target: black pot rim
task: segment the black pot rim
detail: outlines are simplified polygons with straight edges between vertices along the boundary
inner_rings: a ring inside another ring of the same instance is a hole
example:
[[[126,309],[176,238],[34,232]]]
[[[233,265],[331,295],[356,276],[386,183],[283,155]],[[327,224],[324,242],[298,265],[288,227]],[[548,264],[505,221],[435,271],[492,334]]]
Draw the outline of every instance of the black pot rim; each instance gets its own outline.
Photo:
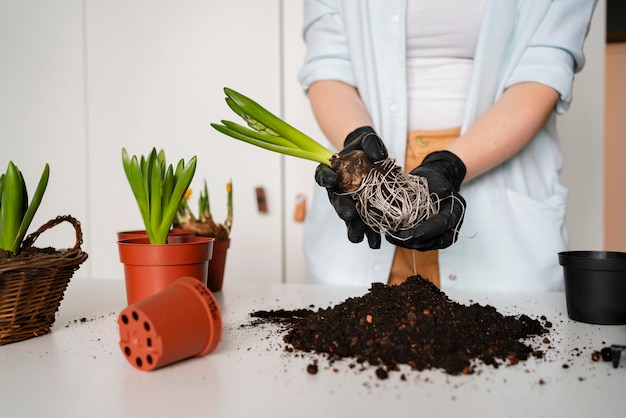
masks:
[[[622,271],[626,274],[626,252],[610,251],[567,251],[558,253],[560,265],[566,268],[585,270]]]

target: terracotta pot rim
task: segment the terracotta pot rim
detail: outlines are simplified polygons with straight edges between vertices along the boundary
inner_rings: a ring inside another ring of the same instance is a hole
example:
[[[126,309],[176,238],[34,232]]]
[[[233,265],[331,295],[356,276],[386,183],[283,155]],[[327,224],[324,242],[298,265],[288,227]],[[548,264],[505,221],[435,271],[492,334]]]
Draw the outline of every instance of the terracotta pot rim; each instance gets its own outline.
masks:
[[[168,232],[168,236],[196,236],[196,232],[194,230],[183,228],[173,228]],[[136,236],[147,236],[147,233],[145,229],[135,229],[133,230],[123,230],[116,233],[119,240],[123,236],[133,236],[133,238]],[[126,237],[122,239],[127,239]]]
[[[123,233],[142,234],[146,234],[146,230],[144,229],[133,229],[131,230],[123,230],[116,232],[119,233]],[[178,233],[196,233],[193,230],[184,228],[173,228],[168,232],[173,233],[171,232]]]
[[[203,244],[207,242],[217,241],[215,239],[210,237],[196,236],[189,236],[187,237],[179,237],[179,241],[175,242],[163,244],[151,244],[148,238],[146,237],[127,238],[127,239],[118,240],[118,244],[124,246],[135,246],[144,245],[148,244],[152,246],[175,246],[195,244]]]
[[[197,234],[196,235],[196,236],[203,237],[207,237],[214,238],[216,242],[222,242],[231,241],[231,238],[222,239],[218,239],[214,237],[205,235]]]

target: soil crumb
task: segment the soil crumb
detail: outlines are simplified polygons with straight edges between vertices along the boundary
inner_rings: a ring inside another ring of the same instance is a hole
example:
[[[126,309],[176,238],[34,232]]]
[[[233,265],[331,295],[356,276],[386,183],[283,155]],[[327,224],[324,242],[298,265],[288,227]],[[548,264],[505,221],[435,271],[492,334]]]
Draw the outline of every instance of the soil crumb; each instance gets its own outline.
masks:
[[[535,336],[549,333],[550,325],[542,315],[543,323],[524,314],[513,316],[500,314],[493,306],[476,304],[464,305],[454,301],[429,281],[419,276],[412,276],[399,286],[374,283],[366,294],[360,297],[349,298],[333,307],[313,309],[257,311],[250,314],[255,320],[255,324],[267,323],[280,324],[284,329],[283,340],[287,343],[286,352],[300,351],[319,354],[333,361],[351,357],[361,364],[368,364],[375,368],[378,379],[387,379],[389,371],[399,370],[399,365],[405,364],[416,370],[438,368],[451,375],[468,374],[474,373],[478,364],[483,364],[497,368],[502,364],[513,365],[526,360],[531,356],[541,358],[544,351],[534,349],[522,340]],[[307,371],[312,374],[317,373],[316,367]]]

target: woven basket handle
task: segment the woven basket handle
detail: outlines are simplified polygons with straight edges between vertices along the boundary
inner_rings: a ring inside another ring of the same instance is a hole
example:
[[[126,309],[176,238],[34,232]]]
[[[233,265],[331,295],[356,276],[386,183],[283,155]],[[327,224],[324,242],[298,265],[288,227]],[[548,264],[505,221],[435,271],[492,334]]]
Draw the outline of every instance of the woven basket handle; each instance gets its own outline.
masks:
[[[72,224],[75,230],[76,236],[76,241],[74,247],[72,247],[72,250],[76,250],[80,248],[81,244],[83,243],[83,239],[81,227],[79,221],[73,217],[69,215],[65,215],[63,216],[59,216],[56,218],[49,221],[45,224],[41,226],[38,230],[28,235],[25,239],[22,244],[22,249],[30,248],[34,243],[41,233],[63,222],[68,222]]]

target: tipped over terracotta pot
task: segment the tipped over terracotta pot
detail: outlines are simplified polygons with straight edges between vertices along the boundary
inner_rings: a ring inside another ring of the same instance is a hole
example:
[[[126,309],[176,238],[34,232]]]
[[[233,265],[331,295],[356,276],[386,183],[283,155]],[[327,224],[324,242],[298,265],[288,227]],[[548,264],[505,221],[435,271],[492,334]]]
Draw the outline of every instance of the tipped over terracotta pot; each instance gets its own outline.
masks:
[[[192,357],[201,357],[214,351],[220,343],[223,328],[221,313],[216,300],[207,287],[194,278],[182,277],[160,292],[127,307],[119,314],[118,323],[121,349],[127,361],[134,367],[143,371],[149,371]]]

